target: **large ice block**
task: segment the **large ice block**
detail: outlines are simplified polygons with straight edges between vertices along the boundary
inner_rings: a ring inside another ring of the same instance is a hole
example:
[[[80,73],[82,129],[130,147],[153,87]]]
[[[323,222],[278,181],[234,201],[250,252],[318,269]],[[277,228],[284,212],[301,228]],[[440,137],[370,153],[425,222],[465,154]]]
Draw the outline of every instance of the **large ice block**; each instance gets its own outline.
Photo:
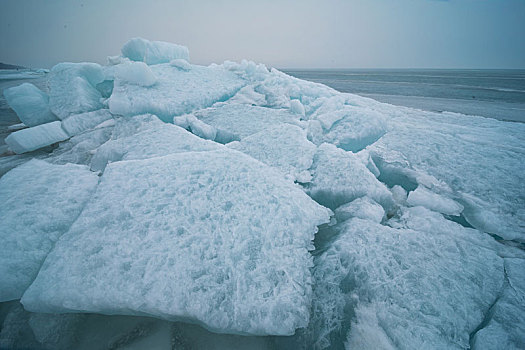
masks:
[[[56,241],[70,226],[77,217],[98,183],[98,177],[86,167],[72,164],[62,165],[55,165],[36,159],[28,162],[10,171],[0,178],[0,215],[2,223],[0,227],[0,272],[0,301],[19,299],[25,290],[36,276],[41,265]]]
[[[50,122],[57,120],[57,117],[49,110],[49,97],[34,85],[29,83],[23,83],[21,85],[4,90],[4,95],[9,106],[15,111],[21,122],[30,127]]]
[[[196,322],[212,330],[223,333],[292,335],[296,329],[308,325],[311,282],[310,269],[312,261],[308,250],[313,249],[312,240],[318,225],[329,221],[330,211],[311,200],[303,191],[263,164],[237,151],[225,149],[218,151],[181,153],[152,159],[116,162],[107,167],[96,193],[68,233],[62,237],[46,260],[36,280],[21,299],[26,309],[39,312],[87,312],[92,313],[150,315],[162,318]]]
[[[54,122],[48,123],[25,129],[20,130],[10,134],[5,140],[6,143],[12,151],[18,154],[29,152],[68,139],[69,135],[63,129],[59,120]]]

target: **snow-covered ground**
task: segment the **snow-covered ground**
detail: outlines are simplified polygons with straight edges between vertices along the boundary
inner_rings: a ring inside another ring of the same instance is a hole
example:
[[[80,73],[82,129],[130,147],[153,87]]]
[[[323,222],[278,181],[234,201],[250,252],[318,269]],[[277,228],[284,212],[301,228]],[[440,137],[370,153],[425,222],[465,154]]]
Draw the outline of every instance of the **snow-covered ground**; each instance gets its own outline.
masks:
[[[0,325],[0,348],[77,349],[296,349],[469,349],[525,349],[525,125],[452,113],[433,113],[389,105],[295,78],[251,61],[205,66],[190,65],[188,49],[179,45],[135,39],[124,45],[121,56],[108,58],[108,66],[91,63],[61,63],[46,74],[46,90],[28,83],[4,90],[5,98],[24,125],[10,128],[0,159]]]

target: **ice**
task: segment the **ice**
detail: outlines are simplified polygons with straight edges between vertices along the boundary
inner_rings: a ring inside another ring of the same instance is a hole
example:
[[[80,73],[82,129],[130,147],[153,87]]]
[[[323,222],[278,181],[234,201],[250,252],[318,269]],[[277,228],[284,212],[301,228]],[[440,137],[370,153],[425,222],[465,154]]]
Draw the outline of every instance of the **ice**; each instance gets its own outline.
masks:
[[[310,123],[309,129],[312,141],[317,144],[325,142],[331,143],[347,151],[357,152],[372,144],[382,137],[386,132],[386,124],[384,116],[367,108],[356,106],[344,105],[339,109],[333,110],[321,108],[317,110]]]
[[[305,131],[297,126],[289,124],[277,124],[277,125],[264,130],[242,139],[240,142],[233,142],[227,145],[231,148],[236,149],[253,157],[268,165],[278,169],[293,180],[302,183],[308,183],[311,179],[311,175],[309,171],[313,161],[313,157],[316,151],[316,146],[307,140]]]
[[[235,74],[218,67],[211,67],[193,66],[190,71],[181,70],[168,64],[160,64],[149,67],[158,81],[154,86],[148,87],[128,83],[116,77],[112,94],[108,101],[110,110],[113,114],[127,116],[131,116],[149,113],[156,115],[166,122],[172,122],[173,117],[191,112],[195,110],[208,107],[218,101],[223,101],[232,96],[244,85],[244,81]],[[115,66],[117,70],[119,66]]]
[[[198,119],[192,114],[187,114],[182,116],[174,117],[173,122],[174,124],[179,126],[190,131],[194,134],[202,138],[209,140],[215,140],[217,137],[217,129],[212,126],[205,123]]]
[[[255,85],[247,85],[241,89],[230,99],[228,101],[229,104],[243,104],[255,106],[264,106],[266,103],[266,98],[264,94],[259,93],[255,91]]]
[[[55,164],[63,164],[72,163],[85,165],[89,165],[93,156],[99,147],[110,139],[112,132],[112,127],[106,127],[104,128],[98,128],[94,130],[88,131],[73,137],[64,142],[60,143],[59,147],[54,150],[47,160]]]
[[[226,104],[220,106],[197,111],[193,113],[198,119],[216,128],[219,137],[218,142],[224,143],[236,140],[242,140],[243,138],[282,123],[298,124],[300,117],[284,109],[276,109],[240,104]],[[219,136],[226,135],[223,137]]]
[[[115,72],[115,79],[118,79],[124,83],[132,84],[147,87],[154,85],[156,82],[156,78],[151,69],[145,63],[141,62],[130,62],[128,63],[124,63],[117,66]]]
[[[175,59],[183,59],[189,62],[189,52],[187,47],[162,41],[149,41],[142,38],[133,38],[126,43],[122,48],[122,55],[133,61],[138,61],[143,62],[149,65],[153,65],[163,63],[167,63]]]
[[[9,106],[15,111],[21,122],[28,126],[34,126],[50,122],[57,120],[56,116],[49,110],[49,97],[34,85],[29,83],[23,83],[21,85],[4,90],[4,95]]]
[[[60,235],[67,231],[82,209],[98,182],[98,177],[84,166],[72,165],[53,165],[43,161],[34,159],[12,170],[0,178],[0,215],[2,222],[0,229],[0,238],[2,242],[0,248],[0,301],[19,299],[35,277],[43,261]]]
[[[318,149],[314,157],[312,168],[312,182],[306,186],[307,193],[319,203],[330,208],[334,209],[341,205],[352,201],[360,197],[367,196],[379,203],[387,210],[393,205],[392,195],[385,185],[378,181],[375,177],[358,158],[352,153],[337,148],[333,145],[329,144],[322,144]]]
[[[525,345],[525,259],[512,258],[505,260],[506,283],[501,295],[491,309],[488,315],[486,323],[482,324],[483,328],[476,332],[472,340],[473,345],[472,349],[523,349]]]
[[[74,136],[86,131],[94,128],[98,125],[107,120],[112,119],[111,113],[106,109],[96,111],[83,113],[70,116],[62,121],[62,127],[70,136]]]
[[[381,179],[404,187],[411,190],[423,183],[421,177],[426,174],[431,176],[445,184],[455,201],[465,207],[462,213],[469,224],[483,231],[497,235],[507,240],[514,240],[525,242],[524,224],[525,220],[525,195],[523,186],[516,185],[525,182],[525,174],[522,159],[525,152],[525,124],[504,122],[486,118],[474,117],[450,113],[438,114],[379,104],[374,105],[370,103],[378,112],[389,115],[388,123],[390,130],[373,145],[369,149],[382,174]],[[406,183],[412,183],[413,188],[407,188]]]
[[[385,211],[382,206],[377,203],[373,200],[367,197],[361,197],[349,203],[343,205],[339,207],[335,210],[335,216],[338,222],[344,221],[353,217],[369,220],[376,223],[380,223],[385,215]]]
[[[10,131],[16,131],[27,128],[27,127],[28,126],[23,123],[19,123],[17,124],[11,125],[6,128]]]
[[[49,79],[49,103],[51,111],[61,119],[64,119],[73,114],[77,114],[96,110],[103,107],[101,100],[103,95],[96,89],[97,84],[102,83],[105,79],[105,75],[101,66],[94,63],[60,63],[52,68]]]
[[[292,113],[298,114],[302,116],[305,116],[305,109],[301,102],[298,100],[295,99],[290,101],[290,109]]]
[[[184,349],[189,348],[198,350],[259,349],[272,349],[270,337],[250,337],[235,335],[212,333],[196,325],[165,321],[146,317],[128,316],[110,316],[94,314],[54,314],[32,313],[25,311],[18,302],[3,303],[0,308],[6,310],[6,322],[2,325],[0,333],[0,348],[4,349],[95,350],[120,349],[133,350],[152,349],[159,350]]]
[[[334,227],[336,238],[320,256],[316,257],[314,271],[315,284],[311,324],[304,338],[309,347],[316,348],[339,347],[345,340],[349,346],[371,349],[380,345],[386,348],[411,349],[462,349],[469,348],[469,335],[483,320],[491,305],[497,298],[503,283],[503,261],[491,248],[490,237],[475,230],[465,228],[421,207],[408,209],[402,216],[396,229],[357,218],[350,219]]]
[[[24,153],[36,150],[49,145],[68,139],[69,135],[63,129],[60,121],[57,121],[49,123],[43,124],[11,133],[5,140],[6,143],[12,151],[18,154]]]
[[[257,348],[460,349],[525,348],[525,278],[525,197],[524,186],[525,125],[445,112],[434,113],[393,106],[298,79],[250,61],[199,66],[190,64],[186,47],[134,38],[123,47],[122,56],[108,57],[108,66],[86,63],[66,63],[55,66],[45,81],[6,90],[6,98],[18,114],[36,118],[54,114],[58,118],[36,125],[4,126],[7,145],[0,146],[0,199],[8,195],[0,207],[4,247],[0,251],[0,290],[10,300],[22,297],[27,309],[51,314],[25,312],[16,301],[0,303],[0,348],[86,349],[191,348]],[[49,173],[55,174],[60,184],[52,184]]]
[[[183,59],[175,59],[171,61],[170,60],[170,65],[184,71],[189,71],[191,68],[191,66],[187,60]]]
[[[404,188],[399,185],[395,185],[389,190],[391,190],[394,200],[397,204],[402,205],[406,205],[407,196],[407,192]]]
[[[463,210],[463,206],[452,199],[443,196],[438,194],[434,193],[422,186],[419,186],[417,189],[409,193],[407,201],[408,205],[413,206],[422,206],[427,208],[441,213],[450,215],[459,216]]]
[[[8,305],[9,309],[5,319],[0,330],[0,349],[37,349],[41,346],[36,340],[31,330],[27,325],[29,320],[29,313],[25,312],[21,305],[18,303],[13,305]]]
[[[221,149],[222,146],[216,143],[202,139],[177,126],[163,123],[154,116],[139,116],[131,118],[135,120],[121,120],[114,134],[114,137],[99,148],[96,152],[91,162],[91,169],[95,171],[103,171],[109,162],[125,160],[144,159],[168,155],[173,153],[177,153],[193,151],[208,151]],[[150,128],[143,124],[140,131],[129,136],[119,137],[120,130],[129,128],[130,126],[125,124],[132,124],[140,120],[146,124],[150,124]]]
[[[110,314],[153,315],[162,318],[197,322],[212,330],[225,333],[290,335],[308,323],[311,281],[310,275],[312,240],[318,225],[329,221],[330,211],[311,200],[298,187],[284,180],[279,173],[241,153],[226,149],[218,151],[180,153],[152,159],[116,162],[108,165],[95,194],[67,234],[62,237],[44,263],[37,278],[23,296],[22,302],[27,310],[39,312],[92,312]]]

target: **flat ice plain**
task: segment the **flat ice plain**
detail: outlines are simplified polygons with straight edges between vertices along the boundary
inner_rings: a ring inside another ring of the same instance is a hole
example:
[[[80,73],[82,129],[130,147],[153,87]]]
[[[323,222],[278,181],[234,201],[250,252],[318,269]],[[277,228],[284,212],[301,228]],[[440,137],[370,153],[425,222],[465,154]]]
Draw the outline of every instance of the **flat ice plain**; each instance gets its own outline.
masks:
[[[4,90],[4,96],[24,124],[11,129],[0,158],[0,240],[0,349],[462,349],[524,349],[525,339],[525,124],[452,113],[434,113],[389,105],[288,76],[278,70],[246,61],[200,66],[191,64],[187,47],[135,38],[124,45],[121,56],[108,57],[108,64],[61,63],[44,75],[48,91],[28,83]]]

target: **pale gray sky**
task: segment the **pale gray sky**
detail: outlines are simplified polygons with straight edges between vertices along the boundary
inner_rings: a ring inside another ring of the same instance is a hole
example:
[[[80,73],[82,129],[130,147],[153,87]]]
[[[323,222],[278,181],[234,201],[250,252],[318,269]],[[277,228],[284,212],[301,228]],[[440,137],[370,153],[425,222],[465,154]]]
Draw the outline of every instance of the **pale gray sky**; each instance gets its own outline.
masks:
[[[186,45],[189,49],[192,62],[205,64],[245,58],[277,67],[342,68],[525,68],[525,0],[305,0],[301,1],[281,0],[254,1],[246,0],[194,0],[188,1],[100,0],[0,0],[0,62],[10,63],[33,67],[49,67],[61,61],[90,61],[104,63],[106,56],[118,54],[122,45],[130,38],[140,36],[147,39],[168,41]]]

